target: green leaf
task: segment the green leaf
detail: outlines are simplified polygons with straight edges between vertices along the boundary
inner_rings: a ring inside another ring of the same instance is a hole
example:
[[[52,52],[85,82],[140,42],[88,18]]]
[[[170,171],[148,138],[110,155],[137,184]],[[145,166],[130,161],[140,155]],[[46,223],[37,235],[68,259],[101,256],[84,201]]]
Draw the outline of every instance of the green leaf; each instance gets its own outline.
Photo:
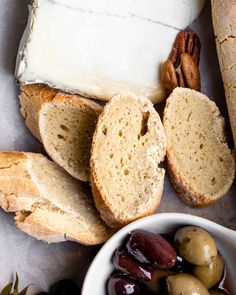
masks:
[[[17,272],[16,274],[16,278],[14,286],[14,294],[18,293],[18,292],[19,278]]]
[[[13,283],[10,283],[2,290],[1,295],[10,295],[12,289]]]
[[[20,295],[26,295],[27,292],[30,286],[32,286],[32,284],[28,286],[23,289],[19,294]]]
[[[29,288],[32,284],[27,286],[28,287],[26,287],[20,292],[18,291],[19,285],[19,278],[17,273],[16,272],[16,277],[14,285],[13,283],[9,283],[2,291],[0,294],[1,295],[26,295],[27,292]],[[13,287],[14,292],[11,292],[12,290]]]

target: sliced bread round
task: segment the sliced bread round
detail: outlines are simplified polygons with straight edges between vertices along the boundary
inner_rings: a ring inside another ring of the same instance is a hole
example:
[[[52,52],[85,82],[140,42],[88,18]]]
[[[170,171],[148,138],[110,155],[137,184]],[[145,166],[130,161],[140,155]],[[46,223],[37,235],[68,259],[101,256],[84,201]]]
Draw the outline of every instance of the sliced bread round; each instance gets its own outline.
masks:
[[[133,96],[127,96],[115,95],[105,107],[99,118],[93,138],[90,164],[91,168],[91,178],[93,194],[96,205],[106,223],[112,227],[119,227],[139,218],[153,213],[160,201],[162,194],[165,170],[157,166],[164,159],[166,152],[166,138],[164,129],[159,116],[152,104],[148,99],[139,99]]]
[[[20,96],[21,106],[21,111],[25,119],[26,124],[31,131],[43,144],[46,151],[53,160],[62,167],[70,174],[77,179],[84,181],[88,181],[90,177],[90,172],[89,163],[91,142],[98,116],[102,110],[101,106],[95,102],[77,95],[66,94],[50,88],[42,84],[35,84],[31,85],[26,85],[22,86],[22,92]]]
[[[95,207],[93,199],[90,193],[84,189],[83,183],[73,178],[60,167],[45,157],[39,154],[16,152],[0,152],[0,205],[6,212],[15,212],[16,216],[15,218],[17,227],[26,233],[40,240],[50,243],[60,242],[68,240],[73,240],[86,245],[93,245],[105,242],[112,234],[112,230],[108,228],[100,217],[98,212]]]
[[[183,88],[176,88],[167,100],[164,115],[163,123],[166,130],[167,138],[167,160],[170,178],[173,185],[180,198],[186,203],[195,207],[203,207],[208,206],[218,201],[229,189],[233,181],[235,173],[235,164],[233,155],[227,145],[224,133],[224,120],[219,111],[215,103],[206,96],[199,92]]]

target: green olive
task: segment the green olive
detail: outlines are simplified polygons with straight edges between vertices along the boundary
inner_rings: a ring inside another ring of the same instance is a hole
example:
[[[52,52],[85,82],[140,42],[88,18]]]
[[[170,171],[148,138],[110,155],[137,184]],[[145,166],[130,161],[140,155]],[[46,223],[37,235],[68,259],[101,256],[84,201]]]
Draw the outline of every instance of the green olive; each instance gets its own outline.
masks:
[[[210,295],[228,295],[228,293],[223,290],[217,289],[213,290],[215,289],[209,291]]]
[[[217,249],[216,244],[214,240],[210,234],[206,231],[198,227],[194,226],[188,226],[180,229],[176,232],[174,239],[179,255],[186,260],[191,263],[195,265],[208,265],[214,260],[217,255]]]
[[[223,258],[219,255],[217,255],[217,256],[209,265],[205,266],[195,266],[193,270],[193,274],[209,289],[211,288],[218,283],[222,276],[224,269],[224,262]]]
[[[175,273],[171,271],[158,270],[154,270],[152,274],[152,277],[151,281],[144,281],[144,283],[151,292],[155,294],[156,292],[157,294],[161,293],[165,286],[165,278],[170,275],[174,275]]]
[[[167,280],[168,294],[169,295],[209,295],[209,293],[207,289],[198,279],[191,275],[189,274],[182,273],[172,276],[168,276]]]

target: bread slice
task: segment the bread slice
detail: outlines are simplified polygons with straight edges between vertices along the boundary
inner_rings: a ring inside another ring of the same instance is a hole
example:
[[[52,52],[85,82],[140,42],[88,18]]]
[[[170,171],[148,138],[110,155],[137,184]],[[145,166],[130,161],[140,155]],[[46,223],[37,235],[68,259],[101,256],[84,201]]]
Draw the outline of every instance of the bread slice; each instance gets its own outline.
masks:
[[[160,119],[151,102],[147,99],[139,99],[133,96],[127,96],[115,95],[105,107],[99,118],[93,138],[90,166],[91,166],[92,189],[96,205],[106,223],[112,227],[119,227],[139,218],[153,213],[160,201],[162,194],[165,170],[157,166],[164,159],[166,152],[166,138],[163,126]]]
[[[184,202],[195,207],[204,207],[213,204],[226,194],[230,187],[234,179],[235,163],[231,152],[227,145],[224,133],[224,120],[219,111],[215,103],[206,96],[196,91],[183,88],[176,88],[167,100],[164,115],[163,123],[166,130],[168,146],[167,147],[167,160],[170,178],[177,193]]]
[[[21,92],[19,96],[21,106],[20,110],[23,117],[24,117],[26,126],[37,139],[42,142],[42,140],[39,129],[39,113],[41,108],[44,103],[52,101],[55,97],[59,91],[55,89],[51,88],[44,84],[31,84],[27,85],[21,85]]]
[[[39,154],[16,152],[0,152],[0,206],[7,212],[16,212],[15,218],[17,227],[26,233],[40,240],[50,243],[60,242],[68,240],[72,240],[87,245],[93,245],[105,242],[110,236],[112,231],[107,227],[101,219],[94,205],[93,199],[83,187],[83,183],[74,179],[56,164]]]
[[[25,85],[21,86],[20,103],[21,101],[21,112],[25,118],[25,122],[30,130],[43,144],[45,149],[52,159],[74,177],[83,181],[88,181],[90,177],[89,158],[90,160],[90,148],[93,134],[98,116],[102,110],[101,106],[93,101],[81,97],[77,95],[71,95],[60,92],[42,84],[33,84],[31,85]]]

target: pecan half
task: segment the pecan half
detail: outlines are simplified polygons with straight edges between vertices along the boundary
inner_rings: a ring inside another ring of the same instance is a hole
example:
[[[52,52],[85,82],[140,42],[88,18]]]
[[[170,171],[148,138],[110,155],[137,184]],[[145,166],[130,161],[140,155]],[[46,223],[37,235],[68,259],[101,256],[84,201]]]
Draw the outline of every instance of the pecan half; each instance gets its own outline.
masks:
[[[198,67],[200,56],[200,51],[201,47],[200,42],[198,36],[194,32],[189,30],[188,31],[184,30],[178,34],[175,41],[170,55],[167,61],[162,65],[161,74],[161,79],[163,86],[166,91],[168,95],[172,92],[174,88],[178,87],[185,87],[197,90],[200,90],[200,73]]]
[[[181,70],[185,84],[184,86],[180,85],[182,87],[186,87],[191,89],[200,90],[201,86],[200,81],[200,74],[198,66],[195,62],[194,57],[186,53],[182,53],[181,56]]]
[[[163,62],[161,73],[161,79],[163,86],[167,93],[168,94],[170,94],[174,88],[178,87],[178,80],[176,71],[174,66],[171,60],[169,58],[164,64]]]
[[[200,55],[201,46],[200,41],[196,33],[190,30],[185,30],[180,32],[179,32],[176,38],[170,55],[169,58],[173,63],[176,67],[177,67],[179,63],[179,59],[182,53],[187,53],[192,56],[193,59],[196,64],[199,65]]]

